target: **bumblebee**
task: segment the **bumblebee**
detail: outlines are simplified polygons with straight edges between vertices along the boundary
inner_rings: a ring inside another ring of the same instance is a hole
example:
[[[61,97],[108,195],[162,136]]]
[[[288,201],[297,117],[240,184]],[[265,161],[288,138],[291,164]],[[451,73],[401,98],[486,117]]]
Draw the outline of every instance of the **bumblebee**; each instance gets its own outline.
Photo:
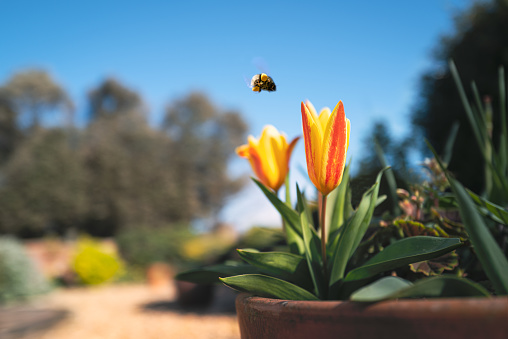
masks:
[[[257,74],[252,77],[250,86],[253,90],[251,91],[260,92],[263,90],[271,92],[272,91],[276,91],[276,86],[272,78],[266,74],[264,73],[260,73],[262,74]]]

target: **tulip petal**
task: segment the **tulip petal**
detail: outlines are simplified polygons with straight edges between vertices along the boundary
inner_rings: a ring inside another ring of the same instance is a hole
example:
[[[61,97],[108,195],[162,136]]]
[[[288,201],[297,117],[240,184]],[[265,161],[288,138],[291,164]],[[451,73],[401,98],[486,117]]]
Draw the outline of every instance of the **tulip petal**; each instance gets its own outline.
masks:
[[[317,116],[318,116],[317,111],[313,105],[309,100],[306,100],[305,105],[308,109],[311,114]]]
[[[301,104],[302,122],[304,138],[307,167],[309,177],[313,184],[318,188],[318,183],[316,175],[317,174],[316,167],[316,152],[320,145],[316,145],[315,141],[313,139],[313,130],[313,126],[315,123],[312,115],[312,111],[309,110],[306,105],[302,102]]]
[[[348,127],[342,102],[340,100],[331,115],[326,127],[322,152],[322,166],[320,174],[321,183],[323,191],[320,191],[325,195],[332,191],[341,181],[345,163],[348,139]]]
[[[319,117],[320,127],[321,125],[323,132],[326,128],[326,126],[331,114],[331,112],[329,108],[327,106],[320,111]]]
[[[293,139],[289,145],[286,152],[287,152],[286,159],[289,167],[289,161],[291,157],[292,152],[296,144],[300,138],[300,136],[298,136]]]
[[[280,143],[279,137],[280,135],[278,131],[275,127],[271,125],[267,125],[263,130],[262,134],[260,138],[258,151],[261,158],[263,158],[264,172],[269,183],[269,187],[274,187],[278,177],[280,173],[279,168],[277,164],[277,159],[279,155],[277,150],[282,146]]]
[[[346,118],[347,124],[347,138],[346,151],[348,150],[349,146],[350,129],[350,120]]]
[[[251,165],[251,167],[255,174],[258,179],[265,185],[269,187],[271,187],[268,179],[264,172],[262,158],[254,148],[249,148],[249,153],[250,155],[248,159]]]

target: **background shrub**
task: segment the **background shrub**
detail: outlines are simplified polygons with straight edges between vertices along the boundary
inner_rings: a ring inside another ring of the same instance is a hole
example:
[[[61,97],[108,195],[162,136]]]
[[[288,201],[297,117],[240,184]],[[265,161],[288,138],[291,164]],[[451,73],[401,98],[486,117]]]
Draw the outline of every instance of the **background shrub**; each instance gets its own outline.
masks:
[[[26,299],[32,296],[50,291],[50,286],[48,282],[34,264],[21,243],[12,237],[0,237],[0,304],[7,302]]]
[[[96,285],[104,283],[111,280],[122,273],[123,268],[123,264],[119,257],[114,249],[108,248],[102,244],[88,237],[84,237],[79,240],[77,252],[73,259],[72,266],[74,271],[78,276],[83,284],[90,285]]]
[[[117,247],[123,259],[131,266],[139,268],[145,268],[155,262],[163,262],[177,264],[184,260],[181,253],[182,244],[194,236],[187,227],[179,226],[161,228],[154,229],[146,228],[132,228],[122,232],[116,237]]]

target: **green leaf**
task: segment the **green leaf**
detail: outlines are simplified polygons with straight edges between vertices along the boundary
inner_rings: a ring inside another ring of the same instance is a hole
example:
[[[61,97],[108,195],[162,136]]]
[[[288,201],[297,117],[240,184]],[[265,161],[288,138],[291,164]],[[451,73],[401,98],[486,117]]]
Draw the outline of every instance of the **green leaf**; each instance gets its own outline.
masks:
[[[310,226],[309,228],[313,234],[312,233],[312,238],[316,247],[316,248],[320,249],[321,243],[320,239],[314,227],[313,222],[312,212],[310,208],[310,206],[306,198],[304,193],[300,191],[298,184],[297,185],[297,190],[298,204],[299,210],[305,212],[306,216],[306,218]],[[303,233],[303,227],[302,229],[302,235]]]
[[[388,299],[405,298],[428,297],[487,297],[491,295],[482,286],[464,278],[460,278],[452,276],[439,276],[435,277],[422,279],[413,284],[397,277],[385,277],[357,291],[351,295],[351,300],[366,302],[374,302]]]
[[[252,179],[258,186],[276,209],[280,214],[284,221],[287,241],[289,246],[292,253],[299,254],[304,254],[304,248],[302,235],[300,222],[300,218],[297,212],[292,209],[283,202],[270,190],[264,185],[260,182],[254,178]]]
[[[257,296],[282,299],[287,300],[319,300],[315,295],[300,287],[283,280],[259,274],[247,274],[245,275],[240,275],[220,279],[224,284],[236,290],[243,292],[247,292]]]
[[[453,153],[453,147],[455,143],[456,137],[457,136],[460,124],[458,121],[455,121],[452,126],[448,135],[443,151],[443,161],[447,164],[449,164],[451,160]]]
[[[361,221],[356,227],[358,227],[357,229],[355,241],[349,254],[350,259],[356,249],[359,245],[363,238],[370,224],[374,210],[377,205],[379,189],[382,176],[386,171],[391,170],[391,167],[386,167],[379,171],[375,184],[372,186],[370,196],[370,204],[368,212]]]
[[[238,252],[241,258],[250,264],[258,268],[264,273],[272,275],[284,280],[294,283],[303,288],[308,289],[312,288],[312,283],[306,260],[303,256],[284,252],[259,252],[243,249],[239,249]]]
[[[501,249],[499,247],[479,213],[478,213],[470,196],[466,191],[463,186],[454,179],[448,177],[452,190],[456,196],[459,207],[460,214],[464,225],[469,235],[472,244],[485,272],[489,278],[498,294],[508,294],[508,261]]]
[[[329,234],[331,234],[342,226],[350,216],[352,210],[351,203],[351,196],[347,193],[350,191],[349,178],[351,160],[344,169],[344,171],[341,184],[327,196],[327,225],[329,225]]]
[[[393,171],[387,171],[386,175],[386,179],[388,184],[390,196],[392,203],[392,215],[396,216],[400,214],[400,210],[398,202],[398,196],[396,192],[397,188],[396,180]],[[374,145],[378,160],[383,168],[389,167],[388,166],[384,152],[376,138],[374,138]]]
[[[486,216],[490,217],[494,216],[496,218],[495,221],[503,224],[508,226],[508,210],[489,201],[485,199],[480,197],[471,191],[466,189],[470,196],[477,205],[484,207],[487,211],[491,213],[491,215],[487,214]]]
[[[456,238],[444,238],[424,236],[416,236],[414,237],[405,238],[395,242],[387,247],[368,261],[362,266],[350,271],[346,276],[345,281],[350,281],[364,279],[375,275],[384,272],[413,263],[436,258],[452,251],[462,245],[460,239]]]
[[[364,287],[358,290],[352,294],[350,298],[352,301],[367,302],[373,302],[388,299],[395,293],[408,287],[412,285],[412,283],[399,277],[394,277],[390,276],[379,279],[375,282]]]
[[[329,296],[338,295],[339,282],[343,278],[348,261],[358,246],[368,227],[374,210],[377,199],[379,187],[379,182],[382,174],[386,168],[379,173],[375,184],[369,190],[365,192],[359,205],[353,216],[345,226],[340,236],[335,238],[336,240],[330,244],[332,251],[334,254],[330,263],[331,269],[329,281]]]
[[[459,74],[453,61],[449,61],[450,70],[455,82],[469,122],[481,153],[486,165],[486,170],[493,181],[493,185],[496,191],[508,192],[508,181],[502,160],[492,161],[492,156],[488,152],[487,148],[494,149],[491,138],[487,134],[485,124],[482,124],[479,114],[474,112],[468,100],[461,82]],[[503,124],[503,132],[501,135],[501,139],[506,136],[506,124]],[[506,158],[506,148],[504,148],[505,153],[500,155],[500,159]],[[502,115],[502,119],[506,119],[506,117]]]
[[[485,155],[484,144],[483,142],[484,138],[482,134],[483,130],[479,126],[473,113],[471,106],[463,88],[461,80],[454,62],[450,60],[449,64],[450,70],[454,80],[459,93],[460,98],[464,107],[467,117],[469,121],[475,137],[478,144],[483,155]]]
[[[309,223],[309,214],[307,210],[303,209],[300,215],[305,249],[305,257],[312,280],[316,293],[322,300],[326,294],[325,288],[326,288],[322,271],[322,260],[320,251],[319,240],[316,233],[311,231],[311,226]],[[299,189],[297,191],[299,204],[303,204],[303,198]]]
[[[220,283],[219,277],[226,277],[244,274],[248,274],[261,273],[259,269],[250,265],[240,263],[236,265],[227,264],[214,265],[196,269],[190,270],[180,273],[176,275],[175,279],[185,281],[202,284]]]
[[[497,294],[504,295],[508,294],[508,261],[504,254],[501,250],[478,212],[474,203],[470,196],[462,185],[447,174],[447,177],[458,204],[461,217],[472,244],[486,274],[496,290]],[[427,140],[426,142],[429,148],[433,153],[441,168],[445,170],[436,152]]]

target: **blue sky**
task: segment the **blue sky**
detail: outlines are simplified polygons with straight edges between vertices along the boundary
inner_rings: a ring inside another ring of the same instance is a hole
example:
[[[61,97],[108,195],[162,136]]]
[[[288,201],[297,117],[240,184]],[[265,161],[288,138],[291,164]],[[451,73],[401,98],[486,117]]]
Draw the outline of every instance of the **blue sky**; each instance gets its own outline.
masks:
[[[45,68],[67,90],[77,107],[78,120],[82,121],[88,91],[99,84],[105,77],[112,76],[142,95],[149,110],[149,121],[155,125],[160,121],[165,105],[196,90],[206,93],[215,104],[221,108],[239,110],[248,122],[251,134],[259,135],[264,125],[273,124],[291,138],[301,133],[300,102],[309,98],[318,109],[324,106],[334,107],[339,100],[343,101],[347,117],[351,120],[351,137],[349,154],[353,159],[361,157],[362,141],[375,120],[385,119],[396,136],[410,133],[409,114],[418,93],[418,78],[431,64],[431,53],[440,36],[453,30],[453,13],[468,5],[470,1],[448,0],[378,1],[275,1],[268,3],[257,1],[188,1],[184,2],[160,1],[65,1],[2,1],[2,18],[0,22],[0,84],[18,71],[29,68]],[[225,218],[243,229],[253,222],[270,223],[277,218],[269,206],[260,202],[263,198],[250,186],[226,209]],[[243,80],[259,72],[256,60],[263,59],[267,71],[277,83],[277,93],[252,93]],[[305,166],[304,148],[301,142],[296,148],[291,168]],[[234,165],[235,173],[249,173],[248,164],[240,159]]]

